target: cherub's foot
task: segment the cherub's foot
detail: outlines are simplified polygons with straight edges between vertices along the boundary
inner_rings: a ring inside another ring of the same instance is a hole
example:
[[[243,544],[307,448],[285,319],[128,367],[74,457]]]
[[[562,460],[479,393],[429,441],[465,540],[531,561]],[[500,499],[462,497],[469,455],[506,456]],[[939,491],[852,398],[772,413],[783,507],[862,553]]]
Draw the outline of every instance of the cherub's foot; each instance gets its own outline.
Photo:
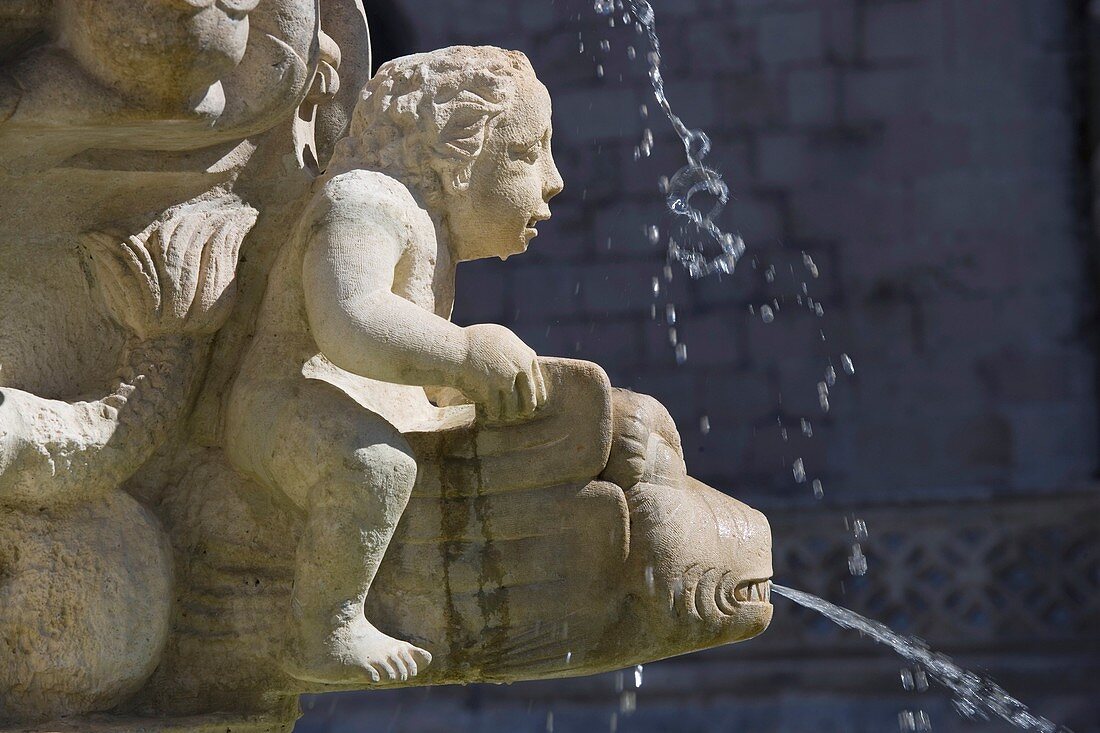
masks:
[[[325,684],[364,684],[406,681],[428,666],[432,658],[430,653],[413,645],[383,634],[364,618],[359,617],[338,628],[327,637],[313,642],[301,641],[296,652],[291,652],[284,661],[284,670],[293,677],[306,682]]]

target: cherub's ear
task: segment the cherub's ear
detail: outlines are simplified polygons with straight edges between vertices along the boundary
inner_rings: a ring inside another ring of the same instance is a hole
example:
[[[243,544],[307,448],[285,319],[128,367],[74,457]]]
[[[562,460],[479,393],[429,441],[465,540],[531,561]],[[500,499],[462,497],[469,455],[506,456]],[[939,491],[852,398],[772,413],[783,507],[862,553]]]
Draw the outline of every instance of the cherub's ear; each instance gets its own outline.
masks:
[[[439,143],[450,156],[462,159],[476,158],[482,151],[484,145],[487,126],[491,112],[483,107],[459,103],[448,118],[440,133]]]

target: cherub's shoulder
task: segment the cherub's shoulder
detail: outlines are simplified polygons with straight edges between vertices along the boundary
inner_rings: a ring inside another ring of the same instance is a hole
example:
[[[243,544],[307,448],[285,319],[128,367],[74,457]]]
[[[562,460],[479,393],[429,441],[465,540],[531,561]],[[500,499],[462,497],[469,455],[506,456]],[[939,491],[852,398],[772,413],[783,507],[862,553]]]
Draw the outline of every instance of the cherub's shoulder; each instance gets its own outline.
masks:
[[[375,211],[391,216],[417,218],[424,214],[408,188],[399,181],[383,173],[365,170],[351,170],[336,175],[326,180],[314,196],[314,209],[318,216],[330,212],[338,216],[342,212],[353,212],[359,216]]]

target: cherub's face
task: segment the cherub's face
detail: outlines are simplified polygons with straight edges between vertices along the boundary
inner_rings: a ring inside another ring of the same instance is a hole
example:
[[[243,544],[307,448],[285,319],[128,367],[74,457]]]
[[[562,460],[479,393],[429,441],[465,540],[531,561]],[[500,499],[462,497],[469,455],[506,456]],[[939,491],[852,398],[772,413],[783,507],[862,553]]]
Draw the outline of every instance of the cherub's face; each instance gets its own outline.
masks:
[[[562,190],[563,182],[551,155],[551,102],[546,88],[531,75],[518,80],[514,97],[488,134],[482,153],[473,164],[468,187],[447,192],[448,219],[454,252],[459,260],[469,260],[495,256],[504,259],[511,255],[525,251],[531,239],[537,235],[536,224],[550,217],[549,200]]]
[[[209,87],[243,59],[249,36],[249,14],[260,0],[146,0],[138,4],[131,0],[66,0],[61,6],[62,30],[69,50],[93,77],[128,96],[134,96],[153,106],[182,107],[196,102]]]

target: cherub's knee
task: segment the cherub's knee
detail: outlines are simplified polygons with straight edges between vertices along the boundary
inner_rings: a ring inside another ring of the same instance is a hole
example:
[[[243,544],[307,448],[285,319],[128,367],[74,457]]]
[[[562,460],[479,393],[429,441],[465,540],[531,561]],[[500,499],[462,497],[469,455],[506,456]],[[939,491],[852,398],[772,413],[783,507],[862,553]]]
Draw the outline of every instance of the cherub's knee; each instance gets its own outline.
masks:
[[[651,397],[622,389],[614,389],[612,396],[612,443],[608,464],[600,476],[627,489],[642,480],[653,483],[668,483],[677,481],[685,472],[680,438],[674,422],[668,412],[660,402]]]
[[[401,438],[400,443],[396,441],[353,445],[342,451],[343,455],[335,459],[324,477],[315,488],[311,499],[313,503],[320,501],[352,501],[363,507],[404,505],[411,493],[416,478],[417,466],[411,451]]]

